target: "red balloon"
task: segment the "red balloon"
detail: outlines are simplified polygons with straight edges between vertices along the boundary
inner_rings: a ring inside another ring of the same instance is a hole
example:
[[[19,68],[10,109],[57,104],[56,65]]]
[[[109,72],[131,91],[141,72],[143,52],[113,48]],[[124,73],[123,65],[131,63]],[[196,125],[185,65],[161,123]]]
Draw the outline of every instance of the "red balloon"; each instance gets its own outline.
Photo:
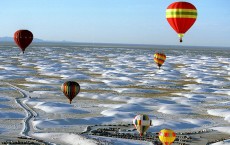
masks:
[[[15,32],[14,35],[14,40],[16,44],[20,47],[24,54],[25,49],[29,46],[33,39],[33,35],[32,32],[31,32],[28,30],[19,30]]]
[[[195,22],[197,17],[197,11],[196,7],[192,4],[187,2],[175,2],[171,4],[167,7],[166,13],[166,17],[168,22],[173,29],[177,32],[180,39],[180,42],[182,42],[182,38],[186,32],[190,29]]]

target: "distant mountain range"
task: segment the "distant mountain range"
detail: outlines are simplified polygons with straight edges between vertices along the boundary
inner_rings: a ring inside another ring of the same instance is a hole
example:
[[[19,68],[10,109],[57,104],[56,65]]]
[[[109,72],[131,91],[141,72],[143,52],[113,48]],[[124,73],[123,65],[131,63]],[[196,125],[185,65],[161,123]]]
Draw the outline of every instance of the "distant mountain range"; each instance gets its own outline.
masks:
[[[62,40],[64,41],[53,41],[45,40],[37,38],[33,38],[33,42],[37,43],[38,44],[50,44],[48,43],[55,44],[68,44],[87,47],[98,47],[111,48],[115,47],[116,48],[200,48],[226,48],[230,49],[230,47],[222,46],[192,46],[174,45],[167,45],[149,44],[132,44],[114,43],[101,43],[95,42],[97,43],[89,42],[77,42]],[[0,43],[14,43],[14,38],[12,37],[0,37]]]
[[[14,38],[12,37],[0,37],[0,42],[14,42]],[[46,41],[41,39],[35,38],[34,37],[33,42],[44,42]]]

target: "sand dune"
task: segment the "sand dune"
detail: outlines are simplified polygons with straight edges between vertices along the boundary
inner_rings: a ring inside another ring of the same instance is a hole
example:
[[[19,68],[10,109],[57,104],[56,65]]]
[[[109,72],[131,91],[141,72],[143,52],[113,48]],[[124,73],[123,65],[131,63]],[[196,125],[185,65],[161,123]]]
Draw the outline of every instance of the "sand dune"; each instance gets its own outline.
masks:
[[[229,132],[222,128],[229,128],[230,112],[228,107],[230,102],[229,77],[230,60],[229,55],[217,56],[210,55],[212,52],[207,51],[201,55],[200,53],[187,49],[179,51],[167,49],[167,58],[165,63],[159,71],[152,58],[153,53],[153,49],[128,49],[119,48],[113,49],[70,47],[43,46],[45,47],[32,47],[28,52],[23,55],[11,50],[3,48],[5,52],[0,58],[0,78],[1,82],[0,91],[0,132],[8,131],[9,136],[18,136],[20,133],[14,130],[19,128],[23,131],[23,121],[26,117],[31,116],[27,125],[30,126],[28,135],[37,137],[49,141],[55,142],[55,135],[59,136],[58,141],[65,144],[70,144],[81,136],[73,135],[66,135],[70,132],[78,133],[84,130],[86,126],[98,124],[131,124],[134,116],[140,113],[144,113],[148,114],[153,122],[153,126],[150,127],[149,132],[159,132],[160,129],[166,128],[170,128],[176,131],[189,131],[207,129],[216,129],[224,134]],[[67,99],[63,94],[60,89],[61,84],[68,80],[73,80],[78,82],[81,87],[81,91],[70,105]],[[16,100],[21,98],[21,102],[37,114],[32,115],[22,109]],[[116,141],[120,144],[134,144],[134,142],[121,139]],[[84,142],[95,144],[95,142],[87,138]],[[22,95],[18,92],[24,93],[27,97],[22,99]],[[68,136],[68,142],[64,141],[64,136]],[[8,125],[15,122],[16,126]],[[145,144],[142,142],[135,142],[137,144]],[[41,53],[39,49],[45,49]],[[135,130],[131,133],[138,133]],[[88,138],[93,138],[96,136],[92,136]],[[114,139],[108,139],[114,142]]]

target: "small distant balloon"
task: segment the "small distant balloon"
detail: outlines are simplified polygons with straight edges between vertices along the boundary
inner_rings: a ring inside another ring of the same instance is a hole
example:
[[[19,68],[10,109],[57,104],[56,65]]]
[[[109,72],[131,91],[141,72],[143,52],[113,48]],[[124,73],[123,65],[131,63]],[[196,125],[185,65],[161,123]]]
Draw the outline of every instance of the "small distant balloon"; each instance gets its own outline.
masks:
[[[195,22],[197,17],[197,11],[196,7],[192,4],[188,2],[184,2],[182,1],[180,2],[175,2],[171,4],[167,7],[166,14],[166,18],[171,27],[176,31],[180,39],[180,42],[182,42],[182,38],[186,32],[190,29]]]
[[[150,120],[148,115],[144,114],[140,114],[138,115],[133,119],[133,123],[138,132],[139,132],[140,136],[144,136],[142,135],[145,134],[147,130],[148,130],[152,123],[151,120]]]
[[[63,83],[61,87],[61,89],[65,96],[69,99],[69,100],[70,105],[72,101],[80,91],[80,86],[77,82],[71,81],[66,81],[68,82]]]
[[[176,138],[176,134],[173,130],[169,129],[162,129],[159,133],[159,137],[160,141],[164,144],[162,145],[171,145],[174,141]]]
[[[155,53],[154,56],[154,61],[158,66],[160,70],[161,65],[162,66],[166,59],[166,55],[163,53]]]
[[[15,32],[14,35],[14,40],[16,44],[20,47],[23,53],[24,53],[25,49],[30,45],[33,39],[33,35],[32,32],[31,32],[28,30],[19,30]]]

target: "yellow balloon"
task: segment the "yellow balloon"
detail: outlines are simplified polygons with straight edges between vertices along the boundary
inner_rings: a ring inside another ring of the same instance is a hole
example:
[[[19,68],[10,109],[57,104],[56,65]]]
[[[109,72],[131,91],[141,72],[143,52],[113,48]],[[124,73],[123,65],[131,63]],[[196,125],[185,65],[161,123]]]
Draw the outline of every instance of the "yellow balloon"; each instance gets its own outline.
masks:
[[[160,141],[164,144],[162,145],[171,145],[174,141],[176,138],[176,134],[173,130],[169,129],[162,129],[159,133],[159,137]]]

